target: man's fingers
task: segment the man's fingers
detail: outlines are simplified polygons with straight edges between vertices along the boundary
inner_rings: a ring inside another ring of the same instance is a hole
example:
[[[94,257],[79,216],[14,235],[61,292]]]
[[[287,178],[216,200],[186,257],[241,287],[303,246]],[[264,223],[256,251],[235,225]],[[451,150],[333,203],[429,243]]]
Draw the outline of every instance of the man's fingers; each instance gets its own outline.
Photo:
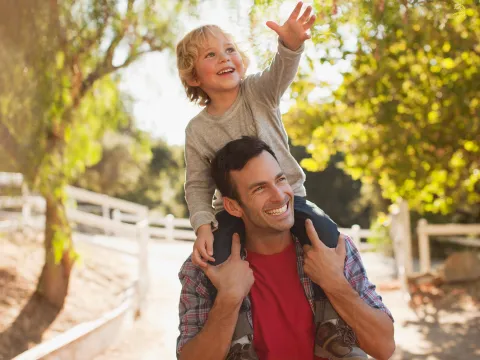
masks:
[[[289,17],[289,20],[294,20],[296,21],[298,17],[302,7],[303,4],[300,0],[300,3],[299,1]]]
[[[325,246],[320,240],[311,220],[307,219],[305,223],[306,229],[307,234],[310,240],[313,247],[316,248],[324,248]]]
[[[241,249],[240,238],[238,234],[236,233],[235,233],[232,238],[231,257],[232,258],[240,259],[241,258],[240,255]]]
[[[203,270],[204,272],[211,281],[213,279],[210,277],[214,276],[214,275],[217,270],[217,266],[212,265],[208,264],[207,264],[205,268]]]
[[[306,252],[310,250],[311,250],[312,246],[307,244],[302,246],[304,247],[303,248],[304,252]]]
[[[275,22],[271,21],[267,21],[266,23],[267,27],[268,27],[274,31],[280,36],[281,26]]]
[[[344,259],[346,255],[346,244],[344,236],[341,234],[340,233],[338,240],[337,246],[335,251],[336,251],[337,254],[342,256]]]

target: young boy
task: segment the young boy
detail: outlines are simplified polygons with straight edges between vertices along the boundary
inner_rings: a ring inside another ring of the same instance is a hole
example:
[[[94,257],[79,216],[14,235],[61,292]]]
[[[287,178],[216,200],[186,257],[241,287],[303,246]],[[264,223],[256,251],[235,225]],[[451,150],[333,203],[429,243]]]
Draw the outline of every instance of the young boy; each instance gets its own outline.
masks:
[[[193,263],[205,268],[208,261],[218,265],[226,260],[230,254],[232,237],[235,232],[243,234],[243,223],[223,210],[221,194],[215,188],[210,172],[210,162],[216,152],[227,143],[244,135],[259,137],[273,149],[295,194],[294,203],[295,224],[291,231],[302,244],[310,244],[305,227],[305,219],[311,219],[321,240],[329,247],[336,247],[339,234],[336,224],[319,208],[305,199],[306,193],[304,186],[305,174],[289,151],[288,138],[281,119],[279,104],[281,97],[295,77],[305,41],[311,37],[306,33],[316,21],[310,6],[300,15],[303,3],[299,2],[286,22],[282,26],[270,21],[266,25],[279,35],[278,51],[269,67],[262,72],[245,77],[248,60],[244,53],[239,50],[230,35],[213,25],[203,26],[188,33],[177,46],[177,65],[182,83],[190,100],[206,107],[187,125],[185,150],[186,164],[186,176],[185,191],[192,225],[197,235],[192,256]],[[317,338],[322,331],[330,333],[321,346],[325,352],[333,359],[366,359],[367,355],[353,344],[345,342],[344,327],[334,325],[335,331],[331,332],[332,324],[340,324],[338,316],[330,303],[317,329]],[[321,297],[326,297],[323,291],[317,285],[314,292]],[[213,209],[211,201],[215,194]]]

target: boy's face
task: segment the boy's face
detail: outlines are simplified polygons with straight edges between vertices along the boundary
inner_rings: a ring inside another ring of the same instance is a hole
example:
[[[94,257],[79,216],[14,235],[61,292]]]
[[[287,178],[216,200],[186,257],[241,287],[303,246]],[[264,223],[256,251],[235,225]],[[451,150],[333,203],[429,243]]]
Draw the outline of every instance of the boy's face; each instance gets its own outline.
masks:
[[[196,79],[192,80],[191,86],[198,86],[210,96],[231,91],[236,91],[244,74],[245,70],[241,55],[237,50],[233,42],[222,33],[218,32],[213,34],[209,34],[205,46],[199,49],[199,54],[195,65]]]

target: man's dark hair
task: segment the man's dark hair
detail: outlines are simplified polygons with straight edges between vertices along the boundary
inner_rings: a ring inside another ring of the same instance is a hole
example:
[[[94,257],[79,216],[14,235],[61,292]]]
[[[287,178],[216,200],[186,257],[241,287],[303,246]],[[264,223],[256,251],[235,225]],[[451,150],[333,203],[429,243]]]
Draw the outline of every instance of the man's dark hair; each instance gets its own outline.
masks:
[[[228,197],[238,201],[240,201],[235,185],[232,183],[230,173],[233,170],[241,170],[246,165],[248,161],[260,155],[263,151],[267,151],[269,153],[278,161],[272,149],[263,141],[256,137],[242,136],[242,138],[231,141],[218,151],[211,163],[211,175],[215,182],[217,189],[221,192],[222,196]]]

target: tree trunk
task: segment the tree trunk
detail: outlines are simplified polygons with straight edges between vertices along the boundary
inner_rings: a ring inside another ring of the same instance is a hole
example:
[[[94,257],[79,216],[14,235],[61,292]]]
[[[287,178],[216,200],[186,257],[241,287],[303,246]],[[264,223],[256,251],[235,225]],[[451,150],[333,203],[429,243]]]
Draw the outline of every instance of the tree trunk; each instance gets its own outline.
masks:
[[[46,219],[44,244],[45,248],[45,263],[39,279],[37,291],[41,295],[53,305],[62,308],[64,304],[68,291],[70,275],[75,261],[73,244],[71,234],[71,229],[66,217],[66,212],[63,200],[57,198],[51,194],[46,194]]]

